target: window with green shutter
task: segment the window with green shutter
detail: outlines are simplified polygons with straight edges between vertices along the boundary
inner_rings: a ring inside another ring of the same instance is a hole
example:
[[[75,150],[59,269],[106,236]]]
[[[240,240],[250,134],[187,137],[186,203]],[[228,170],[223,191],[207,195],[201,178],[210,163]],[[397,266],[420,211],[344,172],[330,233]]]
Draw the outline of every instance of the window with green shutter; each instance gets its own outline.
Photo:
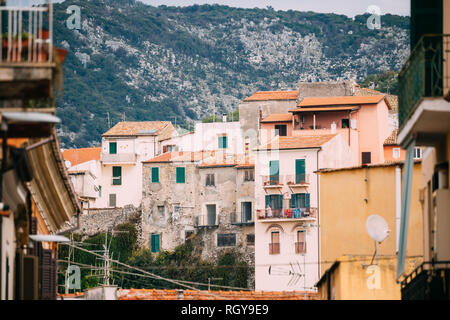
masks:
[[[296,179],[295,177],[296,184],[303,183],[306,181],[305,166],[305,159],[297,159],[296,162]]]
[[[176,183],[185,183],[185,168],[183,167],[177,167],[176,170]]]
[[[271,185],[280,183],[279,182],[279,162],[278,160],[274,160],[269,162],[270,179],[270,183]]]
[[[218,148],[225,149],[227,148],[227,136],[219,136],[218,139]]]
[[[110,142],[109,145],[109,153],[112,154],[117,154],[117,142]]]
[[[156,253],[160,252],[160,235],[158,234],[152,234],[151,237],[151,251],[152,253]]]
[[[113,185],[121,185],[122,177],[122,173],[120,165],[119,167],[112,167],[113,173]]]
[[[153,167],[151,171],[151,175],[152,183],[159,183],[159,168],[157,167]]]
[[[296,194],[292,194],[291,196],[290,205],[291,208],[310,208],[310,194],[308,193],[300,193]]]
[[[100,185],[98,189],[99,191],[99,199],[102,195],[102,188]]]

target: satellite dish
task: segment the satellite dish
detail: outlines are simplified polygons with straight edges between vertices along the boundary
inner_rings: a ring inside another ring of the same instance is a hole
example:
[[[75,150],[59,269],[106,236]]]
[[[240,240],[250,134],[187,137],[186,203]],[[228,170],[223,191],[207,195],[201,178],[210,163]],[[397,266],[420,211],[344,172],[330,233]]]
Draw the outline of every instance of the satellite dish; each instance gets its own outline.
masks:
[[[390,232],[387,222],[380,216],[378,215],[371,215],[367,218],[366,223],[366,228],[369,235],[372,239],[380,243],[386,239]]]

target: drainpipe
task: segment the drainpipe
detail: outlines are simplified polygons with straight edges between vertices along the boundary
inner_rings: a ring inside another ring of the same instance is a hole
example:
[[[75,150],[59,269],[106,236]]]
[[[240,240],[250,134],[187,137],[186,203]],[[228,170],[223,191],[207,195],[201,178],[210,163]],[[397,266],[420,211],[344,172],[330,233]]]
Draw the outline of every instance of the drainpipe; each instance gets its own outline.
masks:
[[[395,196],[396,202],[396,252],[398,252],[399,246],[400,227],[401,215],[401,168],[400,166],[396,166],[395,171],[395,192],[396,198]]]
[[[318,269],[318,276],[320,280],[321,269],[320,248],[320,201],[319,178],[319,174],[316,174],[316,184],[317,204],[317,220],[318,240],[318,262],[319,260]],[[321,151],[321,147],[317,150],[316,163],[316,170],[319,170],[319,152]]]

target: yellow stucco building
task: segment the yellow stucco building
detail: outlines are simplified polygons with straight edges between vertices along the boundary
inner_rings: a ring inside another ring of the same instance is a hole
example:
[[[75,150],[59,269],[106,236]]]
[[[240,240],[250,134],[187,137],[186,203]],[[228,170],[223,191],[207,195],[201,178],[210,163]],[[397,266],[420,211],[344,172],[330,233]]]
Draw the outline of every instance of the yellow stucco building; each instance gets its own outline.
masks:
[[[324,299],[401,299],[400,285],[396,281],[396,255],[398,247],[397,239],[400,225],[401,191],[401,179],[403,172],[403,162],[319,171],[320,177],[320,256],[321,278],[317,285],[319,289],[319,298]],[[409,223],[409,237],[407,252],[408,267],[412,270],[423,261],[423,223],[419,187],[421,168],[420,162],[416,161],[414,168],[414,182],[412,188],[411,215]],[[369,216],[375,214],[381,216],[388,223],[389,235],[382,243],[377,243],[377,256],[375,257],[375,243],[366,230],[366,221]]]

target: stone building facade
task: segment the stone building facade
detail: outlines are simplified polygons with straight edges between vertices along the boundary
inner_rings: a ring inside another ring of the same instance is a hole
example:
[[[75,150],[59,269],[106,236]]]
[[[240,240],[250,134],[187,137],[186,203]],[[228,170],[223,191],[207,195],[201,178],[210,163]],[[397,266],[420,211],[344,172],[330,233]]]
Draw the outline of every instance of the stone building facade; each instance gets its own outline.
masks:
[[[168,152],[143,163],[142,227],[144,243],[155,253],[164,250],[172,250],[177,246],[186,242],[195,235],[200,236],[203,249],[202,254],[203,259],[215,261],[224,250],[231,249],[236,249],[253,269],[254,263],[254,167],[252,163],[234,155],[228,156],[223,153],[212,151],[200,151],[198,152]]]

